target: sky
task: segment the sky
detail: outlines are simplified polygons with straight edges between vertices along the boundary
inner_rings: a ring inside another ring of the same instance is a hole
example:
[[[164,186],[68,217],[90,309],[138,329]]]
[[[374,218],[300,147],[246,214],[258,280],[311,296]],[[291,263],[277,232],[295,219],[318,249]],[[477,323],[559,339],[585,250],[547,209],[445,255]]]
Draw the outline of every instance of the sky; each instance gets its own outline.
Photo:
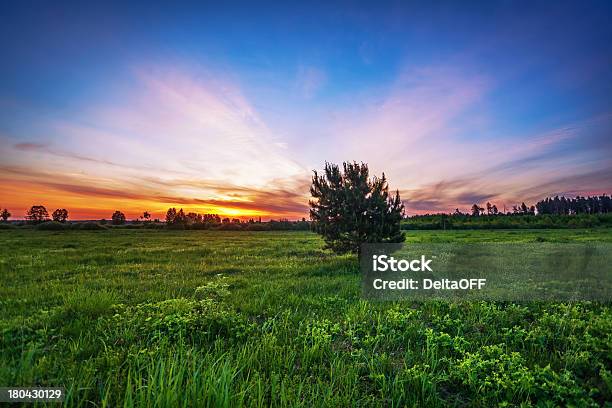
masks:
[[[469,209],[473,203],[495,203],[500,209],[525,202],[531,204],[547,196],[612,193],[612,3],[608,1],[542,2],[357,2],[293,3],[181,2],[175,5],[135,2],[89,4],[27,1],[0,3],[0,205],[20,219],[31,205],[44,204],[48,210],[67,208],[72,219],[108,219],[116,209],[133,219],[146,211],[161,219],[169,207],[233,217],[308,218],[309,184],[314,170],[321,170],[327,162],[355,161],[368,163],[372,175],[386,174],[390,188],[399,190],[408,215]]]

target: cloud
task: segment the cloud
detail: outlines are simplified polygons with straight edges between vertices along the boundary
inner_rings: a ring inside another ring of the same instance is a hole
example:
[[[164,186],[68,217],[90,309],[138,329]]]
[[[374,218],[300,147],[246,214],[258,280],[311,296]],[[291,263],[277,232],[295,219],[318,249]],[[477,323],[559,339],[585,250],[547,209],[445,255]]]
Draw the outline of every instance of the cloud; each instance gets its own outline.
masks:
[[[373,167],[386,170],[391,166],[406,165],[410,168],[415,168],[427,159],[422,153],[434,146],[442,146],[458,133],[456,121],[470,109],[480,102],[491,85],[489,78],[446,67],[432,67],[428,68],[407,68],[401,71],[397,78],[387,87],[372,89],[357,95],[352,95],[350,103],[345,107],[335,109],[333,119],[325,133],[325,148],[334,161],[351,160],[361,160],[369,162]],[[395,178],[403,182],[403,177],[395,173]]]
[[[318,68],[310,66],[304,66],[300,65],[298,69],[296,77],[296,88],[302,97],[308,99],[312,99],[327,82],[327,76],[325,72]]]
[[[94,158],[75,153],[65,150],[52,148],[49,144],[39,143],[32,143],[27,142],[23,143],[18,143],[13,146],[18,151],[42,153],[48,155],[79,161],[97,163],[105,165],[116,166],[126,168],[152,170],[152,167],[147,168],[143,167],[124,165],[112,161]]]
[[[303,192],[307,187],[308,179],[296,179],[272,180],[271,185],[264,189],[252,188],[223,183],[219,181],[159,180],[152,178],[143,183],[142,180],[112,180],[90,179],[81,176],[64,174],[60,175],[44,171],[20,167],[1,166],[0,171],[0,181],[8,194],[20,200],[19,193],[29,194],[32,200],[39,202],[41,196],[49,206],[66,207],[87,218],[89,214],[99,213],[97,209],[121,208],[129,216],[137,216],[146,209],[163,218],[166,209],[172,206],[181,207],[199,212],[229,214],[247,217],[252,216],[301,218],[308,212],[307,199]],[[178,193],[184,186],[206,190],[209,194],[200,196],[185,196]],[[29,200],[26,204],[13,204],[14,208],[26,208],[34,202]],[[36,191],[37,200],[32,197],[32,191]],[[159,186],[165,187],[160,192]],[[14,214],[19,216],[19,210]]]
[[[487,191],[478,186],[479,182],[478,178],[467,179],[467,178],[452,180],[445,180],[420,187],[413,190],[404,190],[400,192],[405,206],[408,213],[435,212],[446,212],[455,208],[463,208],[468,207],[475,203],[481,203],[499,196],[496,191]]]
[[[325,104],[306,119],[313,125],[280,133],[246,96],[240,81],[227,75],[200,70],[144,68],[135,71],[132,85],[123,86],[120,94],[108,93],[103,102],[91,103],[75,111],[45,115],[19,137],[3,135],[0,174],[8,203],[18,209],[44,199],[53,205],[72,206],[78,214],[98,214],[109,208],[123,208],[136,214],[145,209],[162,214],[168,206],[184,206],[195,211],[296,218],[307,215],[308,189],[311,168],[320,168],[324,161],[362,160],[369,163],[371,174],[385,173],[393,189],[399,188],[409,212],[447,211],[489,201],[500,206],[532,201],[549,194],[609,191],[611,114],[580,121],[506,135],[495,116],[487,113],[486,104],[496,83],[478,73],[461,68],[440,66],[403,69],[388,85],[350,90],[332,104]],[[296,89],[305,97],[315,97],[327,80],[324,72],[305,66],[299,69]],[[294,117],[287,111],[288,122]]]
[[[15,149],[23,151],[43,151],[47,149],[48,148],[47,144],[41,143],[30,143],[26,142],[24,143],[18,143],[14,145]]]
[[[302,180],[310,172],[291,157],[283,142],[265,123],[237,85],[222,74],[185,72],[176,70],[142,69],[135,71],[135,85],[125,89],[121,95],[107,95],[108,103],[93,105],[64,117],[56,115],[53,120],[41,120],[37,134],[42,135],[23,142],[10,138],[9,148],[3,152],[3,166],[0,170],[0,178],[11,179],[13,183],[34,183],[46,190],[64,193],[73,197],[88,197],[105,200],[123,200],[159,203],[184,203],[219,210],[225,205],[238,209],[251,210],[270,215],[304,213],[304,204],[296,205],[296,194],[291,189],[295,180]],[[278,188],[274,186],[280,180],[285,184]],[[25,171],[29,167],[38,171]]]
[[[589,171],[584,173],[557,177],[542,183],[532,185],[526,188],[519,189],[516,194],[530,200],[540,199],[544,196],[557,196],[596,195],[604,193],[612,194],[612,164],[595,171]]]
[[[434,181],[422,181],[412,188],[403,188],[402,193],[407,209],[413,212],[451,211],[455,208],[465,209],[474,203],[483,204],[487,201],[495,202],[499,208],[504,205],[512,206],[523,201],[533,203],[547,196],[555,195],[600,194],[612,191],[612,184],[608,181],[612,166],[609,159],[610,142],[602,142],[601,134],[611,127],[609,114],[569,124],[534,134],[520,135],[510,135],[506,138],[483,139],[477,143],[469,139],[457,142],[449,138],[443,146],[436,142],[433,150],[421,152],[428,162],[422,164],[421,174],[428,174]]]

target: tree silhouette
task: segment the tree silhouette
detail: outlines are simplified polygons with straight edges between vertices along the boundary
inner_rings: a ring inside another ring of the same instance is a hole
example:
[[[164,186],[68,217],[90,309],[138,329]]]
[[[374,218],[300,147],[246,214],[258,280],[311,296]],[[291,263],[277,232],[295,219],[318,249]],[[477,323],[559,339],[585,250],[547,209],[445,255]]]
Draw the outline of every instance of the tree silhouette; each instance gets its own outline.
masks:
[[[151,216],[151,215],[148,211],[144,211],[142,217],[145,221],[149,221]]]
[[[537,210],[538,214],[567,215],[576,214],[603,214],[612,212],[612,198],[605,194],[598,196],[594,196],[584,197],[578,196],[574,198],[558,197],[551,198],[549,197],[536,203],[535,207]]]
[[[166,215],[165,220],[167,225],[173,224],[177,213],[176,208],[173,207],[168,209]]]
[[[67,221],[68,215],[68,211],[65,209],[56,209],[52,214],[52,219],[55,221],[63,223]]]
[[[361,243],[392,243],[403,242],[405,238],[404,234],[400,229],[400,222],[405,211],[398,190],[394,197],[390,196],[385,176],[369,178],[369,172],[367,164],[352,163],[343,163],[343,172],[336,164],[326,163],[322,176],[315,170],[310,191],[313,198],[310,202],[310,215],[315,231],[323,236],[327,247],[337,253],[360,253]]]
[[[202,215],[194,212],[191,212],[186,214],[186,219],[188,224],[201,224],[203,219]]]
[[[216,214],[204,214],[202,218],[202,222],[208,224],[220,224],[221,222],[221,218]]]
[[[32,223],[40,223],[48,220],[49,218],[48,213],[45,207],[41,205],[35,205],[30,208],[26,213],[26,219]]]
[[[125,224],[126,218],[124,214],[120,211],[116,210],[112,215],[111,219],[113,225],[121,225]]]
[[[0,212],[0,218],[2,218],[2,221],[5,222],[6,222],[11,215],[11,214],[6,208],[1,211],[3,212]]]
[[[176,213],[176,214],[173,221],[173,224],[178,225],[183,225],[187,224],[188,219],[184,212],[182,208]]]

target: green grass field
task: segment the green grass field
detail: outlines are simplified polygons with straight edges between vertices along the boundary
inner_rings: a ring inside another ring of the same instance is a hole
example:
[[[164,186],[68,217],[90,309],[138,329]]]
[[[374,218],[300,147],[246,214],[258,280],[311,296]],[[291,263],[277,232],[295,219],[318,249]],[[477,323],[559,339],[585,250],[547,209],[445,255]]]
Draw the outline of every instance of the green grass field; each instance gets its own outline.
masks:
[[[322,406],[504,406],[508,405],[575,406],[601,406],[612,400],[612,308],[594,303],[494,303],[478,302],[372,303],[360,299],[360,279],[356,257],[334,255],[324,250],[321,238],[308,232],[247,232],[135,230],[46,232],[30,230],[0,230],[0,386],[65,386],[68,406]],[[586,230],[410,231],[407,238],[412,242],[539,242],[612,241],[612,229]]]

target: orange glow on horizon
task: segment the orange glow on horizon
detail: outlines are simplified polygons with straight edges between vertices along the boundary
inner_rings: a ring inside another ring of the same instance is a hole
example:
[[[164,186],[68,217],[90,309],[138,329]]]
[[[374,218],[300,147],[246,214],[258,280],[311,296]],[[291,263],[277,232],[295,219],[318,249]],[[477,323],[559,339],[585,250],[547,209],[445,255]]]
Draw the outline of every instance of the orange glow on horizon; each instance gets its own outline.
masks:
[[[4,192],[0,205],[1,208],[7,208],[11,213],[11,219],[24,219],[27,209],[34,205],[44,205],[50,215],[56,208],[66,208],[69,213],[69,220],[89,220],[110,219],[112,214],[116,210],[123,212],[128,220],[138,219],[146,211],[151,214],[151,219],[165,220],[166,211],[170,208],[182,209],[186,213],[194,212],[200,214],[216,214],[222,217],[245,219],[253,218],[272,219],[286,218],[291,219],[300,219],[307,216],[307,211],[302,212],[298,211],[276,212],[267,209],[265,203],[259,204],[255,201],[225,201],[223,205],[211,204],[203,205],[183,204],[146,198],[146,197],[131,199],[95,196],[61,191],[47,187],[36,182],[8,180],[0,178]],[[249,204],[252,208],[239,208],[234,205]]]

